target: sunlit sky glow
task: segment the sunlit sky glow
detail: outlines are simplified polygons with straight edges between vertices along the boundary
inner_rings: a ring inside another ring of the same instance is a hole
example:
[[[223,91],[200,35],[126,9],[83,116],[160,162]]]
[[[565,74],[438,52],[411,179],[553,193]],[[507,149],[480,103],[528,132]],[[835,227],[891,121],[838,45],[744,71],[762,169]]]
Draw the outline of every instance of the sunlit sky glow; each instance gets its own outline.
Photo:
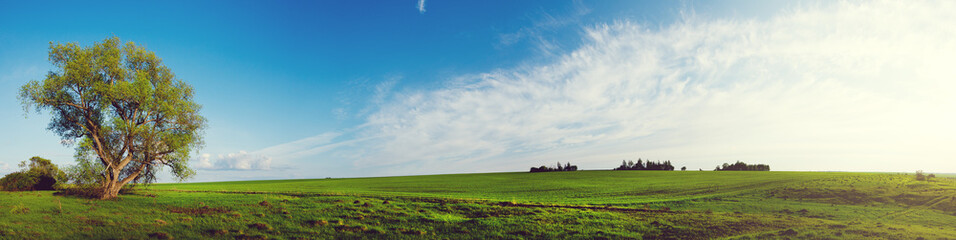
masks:
[[[90,43],[112,35],[142,44],[156,53],[182,79],[194,85],[209,122],[205,148],[199,150],[192,165],[200,171],[192,181],[377,176],[508,171],[526,171],[528,167],[570,161],[584,169],[610,169],[625,159],[671,160],[678,167],[709,170],[720,163],[738,161],[770,164],[773,170],[933,172],[956,172],[956,26],[956,4],[952,1],[751,2],[519,1],[412,1],[308,3],[239,2],[224,6],[221,2],[175,3],[60,3],[50,7],[21,2],[4,3],[0,13],[0,131],[0,174],[16,170],[16,163],[38,154],[60,164],[72,164],[73,147],[61,145],[58,137],[45,129],[50,116],[31,112],[26,119],[15,95],[20,86],[52,69],[46,58],[48,41]]]

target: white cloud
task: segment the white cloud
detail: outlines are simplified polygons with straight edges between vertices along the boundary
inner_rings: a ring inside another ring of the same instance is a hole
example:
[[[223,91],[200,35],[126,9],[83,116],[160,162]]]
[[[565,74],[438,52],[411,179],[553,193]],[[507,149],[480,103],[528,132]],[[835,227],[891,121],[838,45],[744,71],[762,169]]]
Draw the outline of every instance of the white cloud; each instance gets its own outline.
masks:
[[[356,161],[356,166],[390,166],[386,172],[399,174],[468,171],[519,170],[529,166],[556,161],[576,161],[586,168],[612,167],[621,158],[649,157],[674,160],[705,168],[716,163],[737,160],[768,162],[780,169],[801,170],[901,170],[898,161],[905,158],[912,167],[956,169],[956,163],[944,158],[956,155],[953,123],[956,104],[956,70],[949,65],[956,61],[954,2],[884,2],[840,3],[825,7],[796,9],[766,20],[703,19],[691,16],[678,23],[658,29],[627,21],[589,27],[584,46],[550,63],[493,71],[439,90],[397,93],[396,99],[368,117],[361,136],[376,138],[358,147],[340,149],[339,154]]]
[[[648,27],[636,22],[622,21],[585,28],[584,45],[547,63],[536,63],[479,74],[462,75],[437,90],[392,92],[362,124],[341,133],[329,133],[256,151],[283,161],[320,159],[349,162],[364,175],[398,175],[461,172],[518,171],[537,165],[571,161],[586,169],[611,168],[622,159],[646,158],[668,160],[695,170],[737,160],[770,164],[775,170],[911,171],[920,168],[935,172],[956,172],[955,128],[956,116],[956,76],[956,28],[949,26],[956,21],[956,2],[903,2],[877,1],[857,3],[835,3],[831,6],[794,9],[764,20],[712,19],[690,16],[667,27]],[[390,89],[390,83],[383,83],[382,89]]]
[[[426,12],[425,5],[425,0],[419,0],[417,4],[417,9],[418,9],[420,13],[424,14]]]
[[[271,170],[272,158],[270,157],[259,154],[251,154],[244,151],[240,151],[237,153],[232,153],[223,155],[221,154],[213,161],[210,154],[202,154],[199,159],[196,168],[203,170]]]

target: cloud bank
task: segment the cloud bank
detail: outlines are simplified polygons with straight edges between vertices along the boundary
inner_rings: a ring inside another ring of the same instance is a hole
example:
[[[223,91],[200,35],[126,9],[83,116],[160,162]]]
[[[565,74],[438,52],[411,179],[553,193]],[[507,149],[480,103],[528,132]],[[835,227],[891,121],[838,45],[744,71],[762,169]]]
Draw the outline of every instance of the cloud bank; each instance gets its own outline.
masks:
[[[625,20],[586,28],[583,46],[553,60],[458,77],[439,89],[396,92],[349,135],[321,138],[330,142],[312,141],[306,146],[275,153],[289,155],[288,161],[347,161],[366,175],[399,175],[459,172],[519,171],[538,165],[570,161],[586,169],[611,168],[622,159],[647,158],[672,161],[693,169],[710,169],[719,163],[737,161],[768,163],[776,170],[912,171],[919,168],[955,172],[956,140],[956,96],[956,27],[956,3],[950,1],[928,2],[869,1],[861,3],[835,3],[830,6],[792,9],[766,20],[714,19],[690,15],[669,26],[658,27]]]
[[[259,154],[251,154],[244,151],[238,151],[240,152],[222,155],[221,153],[213,162],[210,154],[205,154],[201,155],[196,165],[196,169],[205,170],[271,170],[272,158]]]

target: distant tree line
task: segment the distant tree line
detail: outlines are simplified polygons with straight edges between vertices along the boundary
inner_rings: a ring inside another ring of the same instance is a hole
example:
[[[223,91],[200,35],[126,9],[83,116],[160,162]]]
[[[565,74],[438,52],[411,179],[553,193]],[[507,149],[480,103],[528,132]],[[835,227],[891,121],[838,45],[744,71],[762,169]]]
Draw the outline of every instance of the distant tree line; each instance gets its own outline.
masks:
[[[630,160],[622,160],[621,165],[613,170],[655,170],[671,171],[676,170],[670,160],[664,161],[654,161],[639,159],[635,162]],[[725,163],[716,167],[714,171],[769,171],[770,169],[769,165],[763,164],[747,164],[741,161],[738,161],[733,164]],[[562,164],[559,161],[556,165],[550,166],[531,167],[530,172],[575,171],[579,170],[576,165],[571,165],[570,162]],[[681,168],[681,171],[686,171],[686,166]]]
[[[665,170],[670,171],[676,169],[669,160],[661,162],[649,161],[644,162],[640,157],[636,163],[632,161],[628,160],[622,160],[622,165],[613,170]]]
[[[770,169],[769,165],[763,164],[747,164],[738,160],[736,163],[732,164],[725,163],[716,167],[714,171],[769,171]]]
[[[530,172],[534,173],[535,172],[543,172],[564,171],[575,171],[579,168],[575,165],[571,165],[570,162],[569,162],[564,165],[563,165],[559,162],[558,162],[555,167],[550,167],[542,165],[543,166],[537,167],[531,167]]]

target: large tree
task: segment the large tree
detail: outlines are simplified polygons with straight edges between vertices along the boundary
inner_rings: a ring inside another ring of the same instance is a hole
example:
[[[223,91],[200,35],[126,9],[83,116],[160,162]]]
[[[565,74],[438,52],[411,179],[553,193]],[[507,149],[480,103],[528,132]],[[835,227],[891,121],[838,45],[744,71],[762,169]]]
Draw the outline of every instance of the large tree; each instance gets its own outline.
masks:
[[[80,162],[93,160],[103,167],[88,167],[89,171],[97,171],[98,188],[95,194],[102,199],[115,198],[122,187],[131,182],[151,182],[159,170],[168,165],[176,178],[186,179],[196,172],[187,166],[191,151],[202,145],[202,133],[206,120],[199,113],[201,106],[193,101],[194,95],[192,87],[175,76],[154,53],[131,42],[123,44],[116,36],[86,47],[79,46],[75,43],[50,43],[49,59],[54,67],[42,81],[32,80],[21,88],[19,96],[25,110],[34,109],[38,112],[48,110],[52,118],[48,128],[60,136],[64,141],[77,144],[78,156],[92,156],[88,159],[78,158]]]

